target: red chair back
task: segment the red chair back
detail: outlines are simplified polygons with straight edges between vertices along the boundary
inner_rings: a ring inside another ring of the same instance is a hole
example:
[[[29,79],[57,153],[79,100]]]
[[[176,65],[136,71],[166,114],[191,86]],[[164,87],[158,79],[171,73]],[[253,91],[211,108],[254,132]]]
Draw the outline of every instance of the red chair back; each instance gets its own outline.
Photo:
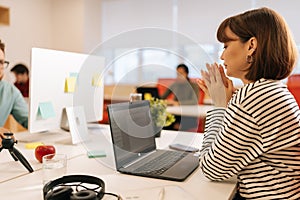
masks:
[[[159,95],[162,96],[170,85],[173,83],[174,83],[175,79],[173,78],[159,78],[157,82],[157,87]],[[173,94],[171,95],[169,95],[167,99],[172,99],[174,98]]]
[[[289,77],[287,81],[287,86],[290,92],[292,93],[296,100],[299,106],[300,106],[300,74],[294,74],[290,76]]]

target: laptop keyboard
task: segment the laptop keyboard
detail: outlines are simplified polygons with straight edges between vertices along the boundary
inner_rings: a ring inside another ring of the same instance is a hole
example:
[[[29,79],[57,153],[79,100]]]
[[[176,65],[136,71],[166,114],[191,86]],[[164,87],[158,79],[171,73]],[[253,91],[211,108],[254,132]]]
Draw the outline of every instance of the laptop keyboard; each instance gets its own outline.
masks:
[[[140,167],[135,170],[135,172],[140,173],[151,175],[159,175],[163,173],[167,170],[177,162],[183,158],[188,154],[187,152],[167,151],[165,152],[156,158],[146,163]]]

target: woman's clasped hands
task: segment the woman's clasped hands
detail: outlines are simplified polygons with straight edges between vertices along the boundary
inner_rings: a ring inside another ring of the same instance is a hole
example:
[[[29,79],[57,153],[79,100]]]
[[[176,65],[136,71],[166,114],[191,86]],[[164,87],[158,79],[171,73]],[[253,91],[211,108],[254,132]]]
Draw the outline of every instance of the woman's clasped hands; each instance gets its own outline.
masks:
[[[197,79],[197,83],[202,90],[209,96],[210,96],[215,106],[220,107],[226,107],[228,103],[231,98],[234,91],[233,83],[232,82],[225,74],[223,66],[216,63],[212,64],[206,64],[207,71],[201,70],[202,79]]]

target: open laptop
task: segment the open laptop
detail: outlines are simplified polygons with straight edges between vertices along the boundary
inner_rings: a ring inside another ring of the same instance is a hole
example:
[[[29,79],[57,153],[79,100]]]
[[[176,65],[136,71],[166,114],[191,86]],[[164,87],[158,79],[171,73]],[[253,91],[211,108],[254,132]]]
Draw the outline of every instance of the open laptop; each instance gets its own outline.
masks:
[[[191,153],[179,151],[161,150],[156,149],[155,135],[152,118],[151,118],[149,101],[140,101],[112,104],[108,105],[108,110],[113,147],[117,171],[123,173],[141,176],[165,179],[179,181],[184,181],[199,165],[199,158]],[[158,163],[152,163],[153,159]]]
[[[155,87],[138,87],[136,88],[137,92],[137,93],[141,93],[142,95],[142,99],[145,100],[145,94],[148,95],[150,95],[150,97],[159,98],[160,98],[159,96],[158,89]]]

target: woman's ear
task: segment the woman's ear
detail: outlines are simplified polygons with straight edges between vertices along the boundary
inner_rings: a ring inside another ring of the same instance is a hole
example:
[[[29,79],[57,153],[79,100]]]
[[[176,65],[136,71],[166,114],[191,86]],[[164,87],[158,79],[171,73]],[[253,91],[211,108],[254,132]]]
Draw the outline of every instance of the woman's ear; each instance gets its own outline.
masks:
[[[249,45],[248,49],[249,51],[249,55],[252,55],[255,51],[257,47],[257,39],[255,37],[251,37],[248,41],[248,45]]]

